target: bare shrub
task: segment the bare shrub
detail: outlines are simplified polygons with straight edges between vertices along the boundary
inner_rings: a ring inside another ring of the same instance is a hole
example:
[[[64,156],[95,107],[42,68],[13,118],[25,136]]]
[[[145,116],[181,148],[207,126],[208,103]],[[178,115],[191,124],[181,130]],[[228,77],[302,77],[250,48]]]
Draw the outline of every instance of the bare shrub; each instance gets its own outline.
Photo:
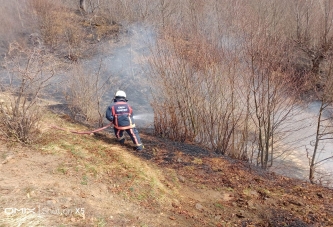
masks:
[[[96,71],[87,71],[83,66],[78,64],[74,65],[69,73],[68,79],[66,83],[67,85],[65,89],[65,96],[72,118],[79,121],[83,121],[87,122],[91,124],[97,124],[101,126],[103,124],[104,114],[104,107],[101,102],[103,95],[117,82],[113,79],[111,82],[111,76],[105,76],[103,73],[103,66],[101,61],[100,64]]]
[[[191,26],[186,28],[186,33],[176,29],[170,30],[166,27],[164,39],[159,40],[150,60],[150,73],[154,87],[153,107],[155,114],[155,128],[158,133],[173,139],[194,141],[215,151],[237,158],[258,160],[257,164],[265,168],[272,164],[276,144],[281,143],[282,124],[292,112],[294,106],[293,99],[289,97],[293,82],[290,76],[293,71],[289,63],[289,54],[284,54],[289,48],[286,36],[280,36],[279,29],[284,22],[282,6],[277,7],[274,2],[267,3],[265,10],[261,11],[259,4],[236,5],[234,11],[242,10],[238,14],[252,15],[256,9],[256,17],[249,17],[248,21],[244,21],[240,18],[234,18],[219,25],[218,30],[215,34],[212,30],[202,28],[202,22],[198,17],[215,4],[201,4],[190,4],[188,15]],[[236,38],[235,31],[242,35],[233,42],[229,40]],[[207,38],[206,33],[214,35]],[[194,15],[196,11],[201,13]]]
[[[33,0],[30,2],[30,6],[37,17],[36,19],[40,26],[40,29],[44,42],[52,47],[55,47],[58,43],[59,39],[59,35],[63,32],[63,26],[65,26],[61,18],[60,11],[61,13],[59,1],[47,1],[37,0]]]
[[[190,38],[185,39],[178,33],[171,33],[171,36],[166,35],[164,40],[159,41],[150,61],[150,73],[154,87],[153,100],[152,106],[154,110],[155,118],[154,124],[156,132],[162,135],[176,140],[185,141],[195,141],[213,150],[221,153],[225,153],[229,150],[231,142],[231,136],[234,130],[237,121],[233,119],[233,111],[232,89],[226,82],[231,74],[227,64],[226,66],[221,65],[223,57],[217,50],[202,37]]]
[[[45,54],[41,49],[35,49],[31,50],[21,48],[18,44],[12,44],[9,52],[5,59],[3,66],[8,72],[8,79],[3,82],[3,86],[5,97],[0,106],[0,126],[1,132],[10,138],[23,142],[28,143],[36,139],[39,129],[39,125],[42,115],[42,107],[40,104],[40,99],[43,91],[49,84],[51,79],[55,74],[55,69],[56,65],[51,56]]]
[[[316,92],[316,98],[320,103],[317,115],[316,121],[316,128],[315,137],[311,146],[313,147],[313,151],[307,154],[309,161],[309,179],[311,183],[316,183],[316,178],[325,178],[323,174],[319,171],[321,165],[328,161],[333,159],[332,153],[326,154],[330,152],[325,148],[325,142],[333,139],[333,120],[332,115],[333,107],[332,109],[333,99],[333,73],[333,58],[325,60],[330,62],[328,62],[325,67],[326,69],[322,75],[321,82],[323,82],[324,86],[320,87],[313,85]],[[331,172],[328,176],[332,177]],[[327,175],[326,180],[327,182]]]

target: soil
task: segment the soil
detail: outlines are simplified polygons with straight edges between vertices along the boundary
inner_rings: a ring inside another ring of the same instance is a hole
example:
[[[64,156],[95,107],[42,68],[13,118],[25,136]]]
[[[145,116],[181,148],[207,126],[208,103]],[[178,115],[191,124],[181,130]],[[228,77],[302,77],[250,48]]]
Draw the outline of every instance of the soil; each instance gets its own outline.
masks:
[[[71,122],[67,117],[55,116],[46,120],[41,138],[32,145],[25,145],[0,139],[0,226],[333,226],[333,191],[320,186],[266,172],[245,162],[229,159],[221,155],[205,151],[194,144],[176,143],[156,136],[149,130],[140,129],[140,133],[146,149],[141,152],[134,152],[131,141],[127,140],[125,146],[118,145],[113,135],[109,132],[97,133],[93,135],[78,135],[52,129],[46,125],[58,124],[79,130],[86,129],[84,126]]]
[[[76,135],[69,132],[52,129],[52,125],[82,131],[88,130],[86,126],[71,121],[68,116],[47,112],[43,122],[40,135],[33,144],[27,145],[11,141],[0,134],[0,227],[15,226],[25,227],[44,226],[108,227],[157,226],[249,226],[333,226],[333,191],[320,186],[270,173],[244,162],[231,159],[202,149],[193,144],[173,142],[154,135],[150,130],[139,129],[145,148],[143,152],[134,152],[132,142],[128,139],[124,147],[119,145],[110,130],[92,135]],[[83,34],[85,38],[82,44],[83,51],[78,51],[77,55],[67,55],[62,47],[54,52],[69,64],[75,63],[79,60],[93,56],[101,40],[118,42],[121,26],[116,24],[100,24],[104,21],[97,21],[93,24],[85,24],[79,14],[72,12],[71,16],[78,21],[89,34]],[[94,48],[87,44],[92,42]]]

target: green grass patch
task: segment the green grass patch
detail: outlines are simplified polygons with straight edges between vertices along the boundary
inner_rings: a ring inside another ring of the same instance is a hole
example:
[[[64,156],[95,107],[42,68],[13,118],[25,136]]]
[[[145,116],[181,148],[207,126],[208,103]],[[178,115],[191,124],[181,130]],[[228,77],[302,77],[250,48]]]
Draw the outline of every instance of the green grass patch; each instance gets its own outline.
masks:
[[[220,203],[214,203],[214,206],[221,209],[225,209],[224,208]]]
[[[96,226],[99,227],[104,227],[108,224],[107,223],[104,218],[98,218],[96,222]]]
[[[98,172],[97,168],[99,168],[97,166],[90,164],[85,164],[86,170],[90,173],[91,173],[95,176],[97,176]]]
[[[69,169],[62,164],[57,167],[57,172],[58,172],[65,175],[65,173],[66,175]]]
[[[223,188],[227,191],[233,192],[234,190],[234,189],[230,187],[225,187],[227,188]]]
[[[88,183],[88,178],[85,174],[82,178],[81,183],[83,185],[87,185]]]

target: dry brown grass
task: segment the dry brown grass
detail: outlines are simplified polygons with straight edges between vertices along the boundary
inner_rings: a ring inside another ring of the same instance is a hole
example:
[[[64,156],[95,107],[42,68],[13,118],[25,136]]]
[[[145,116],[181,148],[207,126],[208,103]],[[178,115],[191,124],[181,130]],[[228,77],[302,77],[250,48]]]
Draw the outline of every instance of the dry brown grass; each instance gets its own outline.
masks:
[[[51,51],[74,62],[75,62],[84,57],[86,58],[85,53],[89,48],[89,44],[98,42],[105,38],[112,38],[120,31],[120,25],[115,22],[102,12],[98,12],[89,14],[82,14],[77,10],[71,8],[61,1],[50,1],[32,0],[30,3],[30,7],[35,14],[35,21],[37,21],[44,45],[45,43],[51,50]]]
[[[20,214],[7,216],[0,211],[0,225],[16,225],[27,226],[36,225],[47,226],[54,225],[115,226],[127,224],[138,226],[168,226],[172,225],[189,226],[205,226],[209,224],[216,226],[248,224],[264,226],[268,223],[300,223],[314,224],[319,223],[332,224],[331,204],[333,196],[331,191],[323,188],[254,169],[249,172],[246,164],[238,161],[229,161],[221,157],[195,156],[195,148],[181,150],[186,144],[178,147],[171,142],[146,134],[141,137],[150,142],[143,153],[132,153],[127,146],[119,146],[116,141],[107,134],[97,134],[93,136],[72,134],[68,132],[55,130],[47,127],[54,124],[75,130],[88,130],[83,126],[73,122],[68,118],[48,112],[43,119],[43,133],[39,141],[35,145],[23,148],[25,152],[17,145],[13,159],[0,166],[3,181],[7,185],[0,187],[2,194],[0,201],[3,207],[23,207],[32,208],[38,205],[60,210],[81,207],[85,209],[85,215],[46,215],[42,217]],[[276,217],[269,213],[275,211],[287,210],[289,215]],[[142,157],[153,152],[155,157],[148,161]],[[0,143],[1,160],[5,158],[2,149],[4,144]],[[183,181],[179,181],[179,176],[183,176]]]
[[[86,127],[78,125],[65,118],[61,118],[53,113],[48,113],[43,117],[44,132],[35,146],[42,152],[46,154],[55,154],[53,155],[67,154],[77,160],[77,165],[67,166],[64,172],[64,166],[59,166],[57,172],[63,174],[68,174],[79,171],[81,177],[88,176],[101,181],[109,182],[108,178],[112,175],[112,191],[121,194],[126,198],[133,202],[140,204],[153,204],[164,207],[170,205],[172,200],[178,193],[176,187],[171,188],[165,185],[173,185],[174,183],[168,181],[165,177],[166,174],[173,174],[173,171],[161,171],[157,166],[144,162],[138,157],[131,153],[126,151],[118,145],[115,139],[109,138],[108,134],[92,136],[88,135],[77,135],[69,132],[59,131],[55,129],[51,129],[50,126],[55,124],[60,127],[76,131],[84,131],[88,130]]]
[[[80,49],[86,35],[84,29],[80,24],[81,19],[80,15],[69,9],[62,4],[61,1],[48,1],[34,0],[30,2],[30,6],[35,13],[42,37],[44,43],[51,47],[53,49],[65,48],[68,52],[68,56],[79,58],[82,54]]]

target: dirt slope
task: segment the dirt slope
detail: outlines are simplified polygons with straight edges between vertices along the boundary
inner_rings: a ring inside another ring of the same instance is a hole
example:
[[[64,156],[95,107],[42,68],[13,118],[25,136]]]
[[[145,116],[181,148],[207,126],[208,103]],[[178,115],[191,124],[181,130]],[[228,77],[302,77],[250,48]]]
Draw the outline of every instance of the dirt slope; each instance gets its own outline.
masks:
[[[242,162],[231,160],[209,153],[190,144],[179,144],[156,137],[144,130],[139,131],[146,146],[145,152],[135,153],[132,149],[132,145],[129,140],[124,147],[118,145],[112,134],[107,132],[99,134],[82,136],[52,129],[48,126],[54,125],[77,130],[87,130],[83,126],[71,122],[65,117],[49,113],[45,118],[41,137],[36,144],[25,146],[11,142],[0,141],[0,226],[333,226],[333,191],[314,185],[264,172]]]
[[[129,225],[134,222],[142,224],[147,223],[157,225],[162,224],[167,218],[153,211],[146,211],[146,209],[130,201],[126,201],[123,196],[110,192],[111,185],[106,183],[109,180],[98,179],[82,178],[79,173],[76,174],[68,172],[61,174],[64,170],[58,167],[63,165],[68,167],[76,165],[76,160],[66,154],[59,155],[49,154],[43,154],[39,152],[31,150],[20,150],[15,153],[10,161],[1,167],[1,219],[0,223],[4,226],[125,226]],[[36,212],[26,211],[16,211],[16,215],[12,214],[14,211],[7,208],[15,208],[20,209],[25,208],[32,209]],[[156,216],[160,216],[156,221]]]

